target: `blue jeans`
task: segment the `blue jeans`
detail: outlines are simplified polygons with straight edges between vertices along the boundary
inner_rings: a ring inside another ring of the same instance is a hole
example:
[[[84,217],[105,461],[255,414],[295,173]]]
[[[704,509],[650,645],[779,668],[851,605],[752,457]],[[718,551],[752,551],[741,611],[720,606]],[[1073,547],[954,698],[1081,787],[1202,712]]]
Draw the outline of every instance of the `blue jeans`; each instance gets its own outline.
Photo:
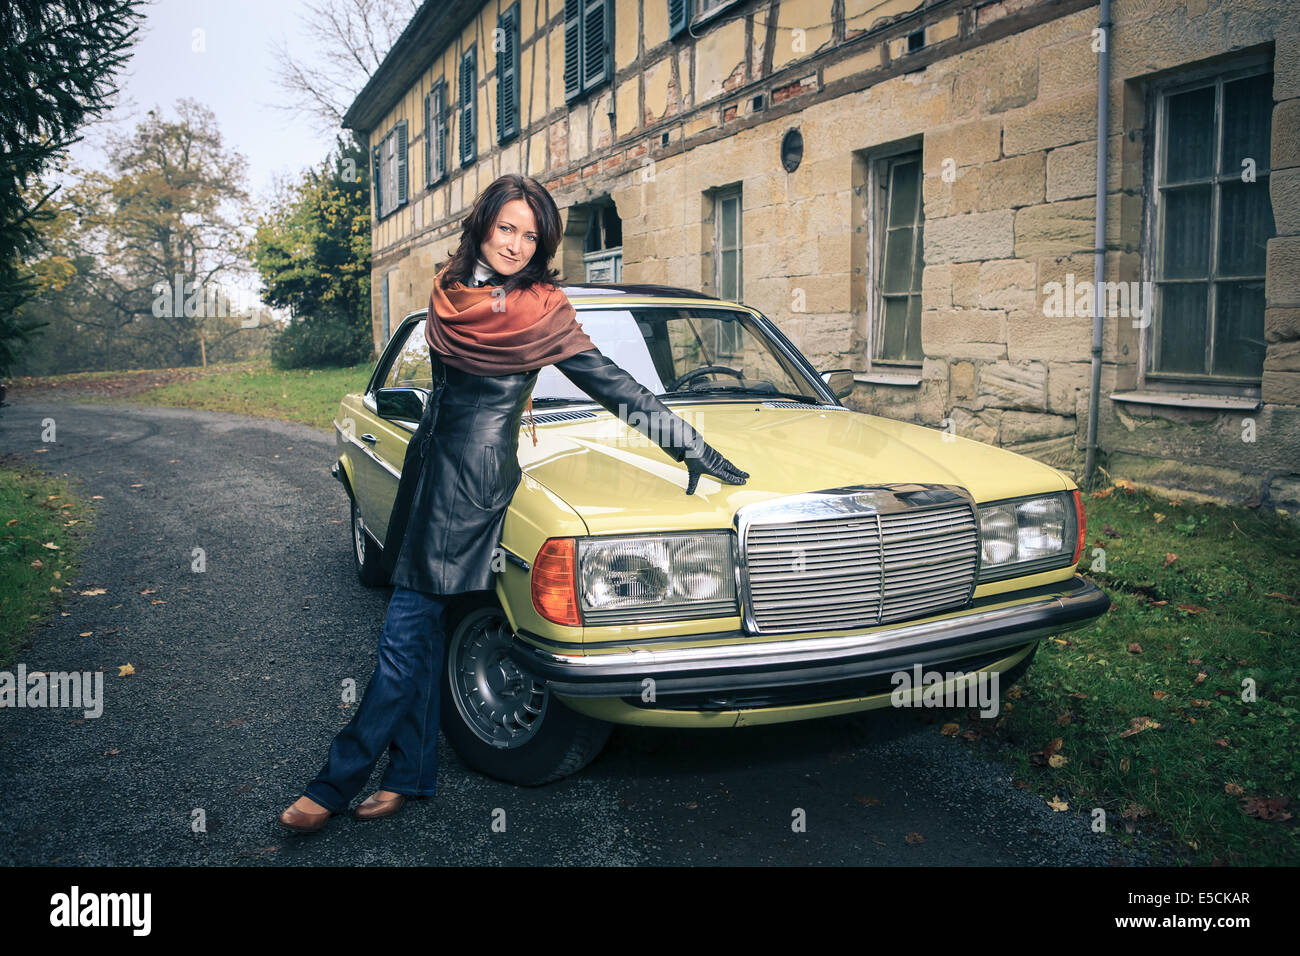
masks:
[[[378,662],[352,721],[335,736],[323,768],[305,790],[307,796],[330,811],[342,813],[366,783],[386,747],[391,758],[379,788],[410,796],[428,796],[436,792],[440,683],[445,648],[444,613],[448,599],[398,587],[393,589],[378,647]]]

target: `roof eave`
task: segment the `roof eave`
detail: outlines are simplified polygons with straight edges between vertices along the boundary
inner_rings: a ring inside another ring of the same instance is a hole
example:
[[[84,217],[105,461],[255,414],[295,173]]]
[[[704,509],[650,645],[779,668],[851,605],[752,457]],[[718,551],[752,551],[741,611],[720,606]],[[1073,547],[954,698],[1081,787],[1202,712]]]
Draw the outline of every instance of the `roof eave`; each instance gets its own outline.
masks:
[[[344,115],[340,126],[361,134],[367,134],[376,127],[385,114],[429,67],[435,55],[441,52],[475,16],[483,5],[482,0],[425,0],[400,35]]]

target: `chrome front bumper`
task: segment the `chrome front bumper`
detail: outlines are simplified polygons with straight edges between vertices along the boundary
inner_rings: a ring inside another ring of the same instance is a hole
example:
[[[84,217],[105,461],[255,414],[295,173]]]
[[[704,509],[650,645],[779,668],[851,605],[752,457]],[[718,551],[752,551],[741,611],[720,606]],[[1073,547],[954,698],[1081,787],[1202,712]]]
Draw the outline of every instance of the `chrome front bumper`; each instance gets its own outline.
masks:
[[[1019,594],[1002,594],[980,601],[968,610],[941,619],[876,628],[859,634],[779,640],[736,632],[708,634],[709,639],[744,638],[746,642],[719,646],[672,649],[657,641],[655,650],[635,650],[586,655],[537,647],[517,637],[509,655],[521,668],[548,682],[550,689],[562,696],[590,698],[640,696],[645,678],[653,678],[656,694],[696,693],[823,683],[885,675],[910,668],[970,658],[1001,649],[1015,648],[1082,625],[1107,612],[1111,599],[1093,583],[1077,575],[1072,580]],[[676,640],[701,640],[701,635],[690,635]]]

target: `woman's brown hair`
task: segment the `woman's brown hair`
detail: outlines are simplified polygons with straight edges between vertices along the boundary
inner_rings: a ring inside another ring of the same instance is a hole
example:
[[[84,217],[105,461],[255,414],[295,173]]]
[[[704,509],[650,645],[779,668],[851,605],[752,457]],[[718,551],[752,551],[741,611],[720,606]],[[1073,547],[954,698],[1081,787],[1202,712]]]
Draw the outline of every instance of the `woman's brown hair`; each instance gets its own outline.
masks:
[[[527,203],[537,223],[538,242],[532,257],[522,270],[508,277],[503,277],[502,286],[506,293],[538,283],[555,284],[559,274],[558,270],[548,268],[561,240],[561,225],[558,207],[548,191],[533,178],[517,174],[505,174],[494,181],[478,196],[470,213],[462,222],[462,234],[458,248],[448,261],[442,275],[441,284],[444,289],[456,281],[468,284],[472,281],[475,264],[480,255],[480,246],[491,233],[501,209],[510,200],[521,199]]]

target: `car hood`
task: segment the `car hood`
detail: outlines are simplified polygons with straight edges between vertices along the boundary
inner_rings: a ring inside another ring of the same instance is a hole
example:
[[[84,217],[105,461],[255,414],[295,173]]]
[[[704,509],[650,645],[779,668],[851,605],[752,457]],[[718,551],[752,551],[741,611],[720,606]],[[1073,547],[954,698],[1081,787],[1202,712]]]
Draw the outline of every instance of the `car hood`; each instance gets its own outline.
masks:
[[[728,527],[735,510],[745,504],[786,495],[845,486],[899,483],[937,483],[963,486],[980,502],[1071,487],[1061,472],[1029,458],[940,431],[846,410],[768,407],[758,402],[673,407],[717,450],[750,476],[744,486],[728,485],[702,475],[694,495],[685,496],[686,468],[641,434],[602,410],[595,419],[538,427],[536,447],[526,429],[520,433],[519,458],[524,474],[560,497],[582,517],[591,533],[607,533]]]

